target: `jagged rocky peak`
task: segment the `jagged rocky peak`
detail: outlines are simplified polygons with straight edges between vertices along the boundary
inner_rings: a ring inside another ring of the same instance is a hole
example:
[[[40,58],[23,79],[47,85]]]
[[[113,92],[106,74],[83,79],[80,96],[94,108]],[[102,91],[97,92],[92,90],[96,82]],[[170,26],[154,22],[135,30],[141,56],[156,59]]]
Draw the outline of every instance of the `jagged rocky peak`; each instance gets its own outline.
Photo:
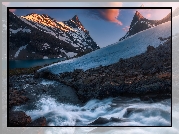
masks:
[[[80,22],[78,16],[76,15],[71,19],[75,22]]]
[[[136,12],[131,23],[131,26],[135,25],[134,24],[142,19],[144,19],[144,18],[139,11],[136,11]]]
[[[42,18],[47,19],[51,19],[52,20],[54,19],[45,14],[39,15],[41,14],[34,13],[30,13],[32,14],[28,14],[25,16],[20,16],[23,18],[31,20],[41,20]]]
[[[86,33],[89,34],[89,31],[87,31],[80,21],[78,16],[76,14],[73,18],[72,16],[72,19],[68,21],[64,22],[68,25],[72,25],[71,26],[78,28],[77,27],[79,28]],[[71,22],[73,23],[75,24],[71,24]],[[74,25],[75,25],[76,26],[74,26]]]
[[[69,58],[78,57],[88,53],[94,50],[99,49],[99,46],[94,41],[89,34],[89,33],[82,24],[79,19],[77,15],[76,15],[67,21],[58,22],[54,19],[49,16],[50,15],[42,14],[32,13],[25,16],[17,17],[14,15],[9,14],[10,36],[10,59],[14,60],[37,59],[41,59],[45,57],[52,58]]]
[[[140,12],[136,11],[135,16],[134,14],[134,18],[136,18],[138,20],[144,19],[144,18],[141,14]]]
[[[139,18],[139,19],[144,18],[141,14],[140,12],[136,11],[135,15]]]

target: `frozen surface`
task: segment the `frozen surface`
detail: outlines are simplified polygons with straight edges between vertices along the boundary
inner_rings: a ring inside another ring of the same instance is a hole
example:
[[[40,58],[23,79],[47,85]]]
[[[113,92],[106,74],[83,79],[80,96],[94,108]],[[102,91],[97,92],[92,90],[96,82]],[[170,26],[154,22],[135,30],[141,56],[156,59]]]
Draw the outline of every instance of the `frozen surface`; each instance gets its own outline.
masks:
[[[68,60],[50,65],[39,70],[38,71],[46,70],[46,69],[50,71],[55,74],[66,72],[70,72],[74,70],[75,69],[81,69],[86,70],[92,68],[99,67],[97,66],[103,65],[103,66],[112,64],[118,62],[120,58],[128,58],[142,53],[146,51],[147,50],[147,46],[150,45],[156,47],[160,45],[160,40],[157,38],[161,37],[165,38],[171,36],[171,22],[167,22],[157,26],[138,33],[129,37],[126,39],[98,50],[92,52],[81,57]]]

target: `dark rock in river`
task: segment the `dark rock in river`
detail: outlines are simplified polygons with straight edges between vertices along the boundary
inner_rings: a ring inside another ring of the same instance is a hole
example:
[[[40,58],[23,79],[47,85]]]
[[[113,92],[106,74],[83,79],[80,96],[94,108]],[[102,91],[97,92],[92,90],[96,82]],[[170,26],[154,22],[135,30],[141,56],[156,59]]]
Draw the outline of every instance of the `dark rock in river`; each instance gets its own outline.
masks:
[[[109,119],[101,117],[100,117],[88,125],[101,125],[111,122],[124,122],[129,120],[125,119],[124,119],[112,117]]]
[[[132,115],[130,114],[142,112],[146,110],[147,109],[139,108],[127,108],[127,109],[124,115],[123,116],[123,117],[128,118],[130,116]]]
[[[100,117],[93,122],[88,125],[100,125],[105,124],[111,122],[107,119],[102,117]]]

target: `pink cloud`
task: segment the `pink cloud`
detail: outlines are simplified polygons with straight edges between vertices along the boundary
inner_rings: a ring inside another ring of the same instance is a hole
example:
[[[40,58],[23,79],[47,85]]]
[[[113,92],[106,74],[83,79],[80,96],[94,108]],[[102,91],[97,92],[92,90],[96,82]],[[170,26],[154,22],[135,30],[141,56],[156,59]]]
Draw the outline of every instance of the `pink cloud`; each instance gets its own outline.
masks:
[[[17,9],[9,9],[9,11],[14,13],[16,10]]]
[[[102,19],[109,22],[115,23],[119,25],[122,25],[122,22],[121,21],[117,19],[120,14],[120,10],[118,9],[92,9],[88,10],[88,16],[93,17],[91,18]]]
[[[105,19],[106,17],[106,21],[107,20],[114,23],[119,24],[117,25],[122,25],[122,22],[117,19],[119,15],[120,11],[121,10],[115,9],[106,9],[106,11],[102,13],[104,17]]]

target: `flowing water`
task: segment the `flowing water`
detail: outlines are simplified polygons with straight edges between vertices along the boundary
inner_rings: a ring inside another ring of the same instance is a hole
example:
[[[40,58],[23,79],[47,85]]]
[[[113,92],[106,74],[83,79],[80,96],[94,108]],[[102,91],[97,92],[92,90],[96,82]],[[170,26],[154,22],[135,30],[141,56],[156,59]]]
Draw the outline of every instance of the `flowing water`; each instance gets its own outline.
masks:
[[[171,126],[171,100],[167,99],[159,102],[146,102],[139,100],[141,99],[135,98],[131,99],[122,97],[114,98],[110,98],[102,100],[89,100],[86,104],[82,105],[76,105],[72,104],[62,103],[49,96],[43,96],[40,100],[35,103],[36,109],[30,109],[32,110],[25,109],[24,105],[20,106],[16,106],[15,110],[21,110],[25,111],[27,115],[31,116],[32,120],[36,119],[43,116],[46,117],[49,126],[87,126],[94,121],[100,117],[106,118],[109,122],[106,123],[102,122],[99,124],[94,124],[94,126]],[[111,117],[117,119],[121,119],[116,121],[114,120],[110,120]]]

